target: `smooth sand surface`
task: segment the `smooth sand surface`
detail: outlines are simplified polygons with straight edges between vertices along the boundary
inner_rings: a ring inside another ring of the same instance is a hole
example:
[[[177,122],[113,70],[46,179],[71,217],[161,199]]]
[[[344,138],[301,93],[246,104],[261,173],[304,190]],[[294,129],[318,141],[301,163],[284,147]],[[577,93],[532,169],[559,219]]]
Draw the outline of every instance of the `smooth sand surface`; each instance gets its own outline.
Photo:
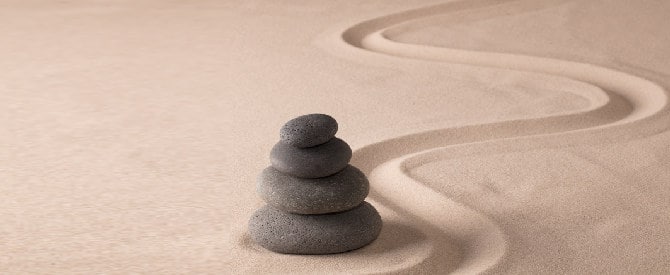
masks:
[[[0,1],[0,125],[0,220],[0,274],[178,273],[239,274],[292,273],[360,273],[649,274],[670,273],[670,121],[667,89],[670,85],[670,4],[660,1],[595,0],[591,1],[522,0],[414,1],[68,1]],[[247,218],[264,203],[255,193],[255,178],[269,163],[269,153],[283,123],[297,115],[316,112],[332,114],[340,124],[338,135],[354,148],[353,163],[368,175],[372,186],[369,201],[379,209],[385,223],[380,238],[367,247],[348,253],[319,256],[282,255],[269,252],[252,243],[246,232]]]

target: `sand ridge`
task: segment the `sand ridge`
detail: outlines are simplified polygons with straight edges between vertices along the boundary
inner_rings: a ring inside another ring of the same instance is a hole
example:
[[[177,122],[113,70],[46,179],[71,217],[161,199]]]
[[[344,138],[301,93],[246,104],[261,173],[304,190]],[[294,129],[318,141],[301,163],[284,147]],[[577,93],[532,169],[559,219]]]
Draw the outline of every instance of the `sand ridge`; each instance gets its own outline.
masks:
[[[667,120],[667,93],[659,85],[636,76],[594,65],[547,58],[501,53],[481,52],[402,43],[389,39],[388,33],[423,27],[430,24],[429,18],[434,15],[455,14],[455,24],[462,20],[508,13],[520,9],[540,9],[547,6],[556,5],[557,1],[462,1],[421,8],[377,18],[360,23],[342,32],[342,40],[351,46],[396,57],[490,67],[560,76],[587,83],[601,88],[608,99],[601,105],[595,99],[590,109],[578,112],[526,119],[503,121],[453,128],[441,129],[394,138],[365,146],[355,151],[353,161],[369,174],[372,185],[371,198],[415,220],[432,225],[459,245],[463,257],[452,272],[460,274],[480,273],[490,269],[504,258],[507,242],[504,232],[492,221],[475,210],[451,200],[413,177],[409,170],[428,163],[452,157],[457,150],[461,154],[477,154],[543,147],[562,146],[583,143],[586,138],[591,142],[602,142],[630,138],[631,131],[638,137],[664,131],[667,127],[658,128],[656,122]],[[426,270],[431,263],[427,261],[413,270]],[[450,259],[433,259],[435,264]]]

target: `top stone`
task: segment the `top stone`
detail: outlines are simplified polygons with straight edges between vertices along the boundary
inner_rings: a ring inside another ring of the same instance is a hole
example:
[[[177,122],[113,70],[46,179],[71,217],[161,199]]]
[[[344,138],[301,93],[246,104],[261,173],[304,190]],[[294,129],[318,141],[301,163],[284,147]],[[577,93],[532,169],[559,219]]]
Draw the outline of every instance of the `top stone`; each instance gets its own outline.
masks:
[[[282,142],[300,148],[304,148],[316,146],[327,142],[334,137],[338,129],[337,121],[329,115],[321,114],[309,114],[307,115],[299,116],[287,122],[280,130],[280,138]]]

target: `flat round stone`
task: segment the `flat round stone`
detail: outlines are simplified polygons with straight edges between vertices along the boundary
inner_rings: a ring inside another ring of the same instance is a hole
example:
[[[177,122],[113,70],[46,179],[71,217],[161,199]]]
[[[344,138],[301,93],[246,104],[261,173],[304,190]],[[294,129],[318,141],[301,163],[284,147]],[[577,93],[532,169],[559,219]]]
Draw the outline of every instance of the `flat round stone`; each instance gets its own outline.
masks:
[[[299,116],[287,122],[280,130],[280,140],[283,142],[296,147],[303,148],[311,147],[328,142],[328,141],[334,137],[338,129],[338,125],[335,119],[328,115],[322,114],[309,114],[307,115]]]
[[[270,158],[272,166],[281,172],[297,177],[304,178],[316,178],[325,177],[337,173],[346,167],[352,156],[352,151],[347,143],[338,138],[334,138],[323,144],[317,146],[306,148],[299,148],[292,146],[280,141],[271,150]]]
[[[257,181],[257,192],[270,206],[288,212],[299,214],[321,214],[345,211],[358,206],[369,193],[369,183],[363,172],[351,165],[347,165],[343,170],[330,176],[312,179],[299,178],[282,173],[271,166],[263,170]]]
[[[294,214],[275,209],[267,205],[256,211],[249,221],[250,238],[263,247],[274,252],[290,254],[328,254],[345,252],[363,247],[376,239],[381,231],[382,221],[380,216],[375,208],[367,202],[363,202],[360,206],[348,211],[336,213],[316,215],[306,215]]]

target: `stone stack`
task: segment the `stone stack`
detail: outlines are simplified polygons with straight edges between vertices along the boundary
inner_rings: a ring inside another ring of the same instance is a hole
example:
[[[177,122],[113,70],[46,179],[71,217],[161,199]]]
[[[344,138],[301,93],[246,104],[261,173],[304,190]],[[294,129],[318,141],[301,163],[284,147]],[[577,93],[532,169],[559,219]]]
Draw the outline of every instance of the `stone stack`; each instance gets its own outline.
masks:
[[[311,114],[298,117],[287,122],[280,131],[280,140],[271,151],[271,166],[264,169],[258,178],[257,191],[267,204],[253,214],[249,222],[250,235],[254,241],[269,250],[280,253],[297,254],[325,254],[345,252],[365,246],[377,238],[382,226],[381,218],[375,208],[364,200],[369,191],[369,183],[365,175],[357,168],[348,164],[352,156],[352,151],[348,144],[335,136],[339,126],[332,117],[322,114]]]

